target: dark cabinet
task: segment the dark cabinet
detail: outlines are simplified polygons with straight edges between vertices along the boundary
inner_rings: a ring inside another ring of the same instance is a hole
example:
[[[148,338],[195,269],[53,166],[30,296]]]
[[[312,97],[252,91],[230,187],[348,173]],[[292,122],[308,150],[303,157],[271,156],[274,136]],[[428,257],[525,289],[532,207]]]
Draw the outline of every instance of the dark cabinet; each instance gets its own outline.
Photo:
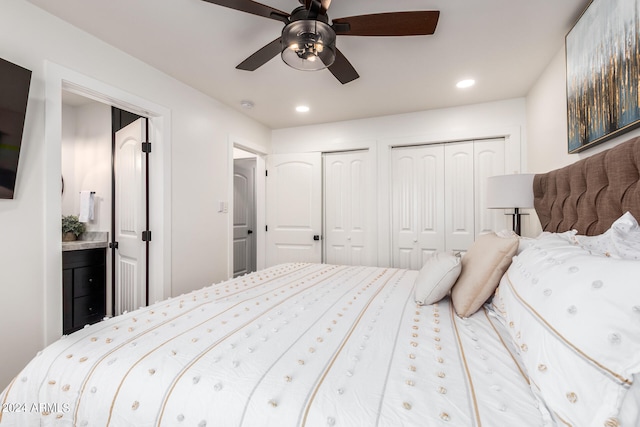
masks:
[[[63,251],[63,333],[68,334],[82,328],[87,324],[95,323],[103,319],[106,313],[106,250],[103,248],[68,251]]]

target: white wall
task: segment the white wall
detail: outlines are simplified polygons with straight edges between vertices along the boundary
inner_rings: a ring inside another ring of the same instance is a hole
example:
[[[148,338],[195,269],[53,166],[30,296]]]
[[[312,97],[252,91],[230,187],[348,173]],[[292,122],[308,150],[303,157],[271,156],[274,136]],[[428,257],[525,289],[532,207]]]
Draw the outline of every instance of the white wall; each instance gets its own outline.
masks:
[[[316,151],[331,151],[362,147],[380,142],[387,143],[395,140],[399,143],[438,142],[473,139],[479,137],[499,136],[507,132],[518,131],[518,141],[526,129],[525,98],[519,98],[503,101],[389,116],[277,130],[272,132],[272,150],[276,153]]]
[[[75,175],[75,156],[74,147],[76,139],[76,110],[73,106],[63,105],[62,110],[61,141],[61,172],[62,178],[67,177],[61,198],[62,215],[71,215],[75,210],[74,201],[70,194],[76,191],[75,179],[70,178]]]
[[[376,176],[375,194],[377,209],[377,258],[379,266],[385,266],[390,264],[390,166],[390,150],[392,146],[468,140],[505,136],[506,140],[505,166],[508,173],[521,172],[527,159],[523,155],[526,142],[523,136],[526,129],[525,98],[517,98],[503,101],[405,114],[277,130],[272,131],[272,153],[326,152],[368,148],[375,158]],[[526,218],[523,222],[523,228],[527,230],[528,224]]]
[[[49,230],[50,224],[59,224],[62,202],[48,203],[56,198],[46,194],[48,171],[60,170],[60,155],[46,155],[45,142],[61,138],[58,124],[58,135],[46,135],[46,129],[50,129],[45,120],[47,63],[55,63],[170,110],[171,114],[170,133],[162,139],[171,147],[170,170],[165,171],[171,179],[163,189],[163,183],[157,183],[154,190],[171,194],[171,245],[169,249],[171,272],[171,294],[179,294],[226,278],[228,262],[228,217],[217,213],[214,200],[229,200],[228,139],[231,133],[268,151],[270,134],[267,128],[122,52],[67,24],[23,0],[3,0],[0,4],[0,57],[30,69],[33,73],[18,173],[15,200],[0,200],[0,323],[3,333],[0,351],[0,388],[4,388],[26,363],[49,340],[45,335],[47,313],[61,309],[56,301],[52,304],[47,295],[47,286],[62,279],[44,274],[53,265],[61,266],[61,255],[44,249],[47,241],[43,236],[56,230]],[[43,206],[57,206],[57,211],[43,211]]]
[[[640,128],[576,154],[568,154],[567,123],[565,49],[562,47],[529,92],[526,99],[527,123],[527,138],[528,172],[539,173],[562,167],[612,147],[630,138],[640,135]]]
[[[98,101],[78,106],[63,106],[62,123],[62,154],[61,158],[62,174],[65,180],[65,190],[62,196],[62,215],[79,215],[80,210],[80,190],[95,191],[94,200],[94,219],[86,223],[86,230],[110,232],[111,226],[111,166],[112,148],[111,107]]]

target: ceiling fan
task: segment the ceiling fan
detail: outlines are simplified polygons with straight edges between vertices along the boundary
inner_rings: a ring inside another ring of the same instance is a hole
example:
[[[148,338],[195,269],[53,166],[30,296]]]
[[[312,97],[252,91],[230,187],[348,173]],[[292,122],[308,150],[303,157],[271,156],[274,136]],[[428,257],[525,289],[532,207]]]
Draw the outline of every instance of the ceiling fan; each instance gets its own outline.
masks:
[[[251,0],[202,0],[210,3],[283,22],[285,25],[280,36],[250,56],[235,68],[252,72],[280,53],[283,61],[292,67],[301,70],[318,70],[327,68],[343,85],[360,77],[355,69],[335,45],[336,35],[355,36],[405,36],[432,35],[435,31],[439,16],[439,11],[420,11],[383,13],[364,15],[335,19],[329,25],[328,9],[332,0],[298,0],[302,5],[293,10],[290,14]]]

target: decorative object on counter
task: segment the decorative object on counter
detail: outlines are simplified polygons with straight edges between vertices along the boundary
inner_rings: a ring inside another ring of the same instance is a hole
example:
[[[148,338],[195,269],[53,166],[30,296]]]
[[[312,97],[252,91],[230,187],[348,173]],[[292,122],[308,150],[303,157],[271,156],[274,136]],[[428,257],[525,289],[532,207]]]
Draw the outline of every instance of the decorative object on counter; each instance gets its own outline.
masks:
[[[85,230],[85,224],[80,222],[77,216],[71,215],[66,216],[62,216],[62,241],[75,241]]]

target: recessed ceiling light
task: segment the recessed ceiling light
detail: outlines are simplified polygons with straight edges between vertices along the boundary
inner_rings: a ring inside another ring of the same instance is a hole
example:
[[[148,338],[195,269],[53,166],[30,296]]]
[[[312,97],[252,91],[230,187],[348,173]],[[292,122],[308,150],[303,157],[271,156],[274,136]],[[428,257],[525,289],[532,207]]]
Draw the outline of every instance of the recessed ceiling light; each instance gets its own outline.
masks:
[[[296,111],[300,113],[305,113],[310,111],[310,108],[308,106],[302,105],[300,105],[296,107]]]
[[[474,85],[475,84],[475,80],[471,79],[466,79],[458,82],[456,85],[459,88],[468,88]]]

